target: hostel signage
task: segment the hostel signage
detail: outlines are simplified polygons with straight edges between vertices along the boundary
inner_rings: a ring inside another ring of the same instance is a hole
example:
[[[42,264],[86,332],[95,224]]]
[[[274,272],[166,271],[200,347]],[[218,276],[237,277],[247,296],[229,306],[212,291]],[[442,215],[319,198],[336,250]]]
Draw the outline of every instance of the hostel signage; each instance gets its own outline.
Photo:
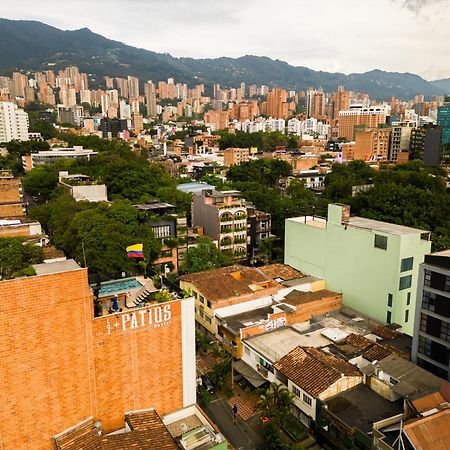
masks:
[[[109,316],[107,320],[107,334],[110,335],[112,326],[116,329],[116,332],[120,330],[124,332],[140,329],[149,328],[159,328],[169,326],[171,321],[171,304],[167,304],[165,305],[155,305],[148,308],[141,308],[125,313],[114,315],[115,323],[111,323],[110,319],[113,316]]]

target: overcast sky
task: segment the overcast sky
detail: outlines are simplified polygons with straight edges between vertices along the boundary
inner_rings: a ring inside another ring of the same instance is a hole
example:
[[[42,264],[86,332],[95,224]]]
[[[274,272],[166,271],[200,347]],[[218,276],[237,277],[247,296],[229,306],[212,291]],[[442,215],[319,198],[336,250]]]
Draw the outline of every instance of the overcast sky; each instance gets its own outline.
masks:
[[[96,0],[76,0],[72,1],[50,0],[0,0],[0,16],[13,19],[27,19],[38,20],[63,29],[76,29],[86,27],[102,35],[131,45],[178,56],[207,57],[229,56],[235,57],[247,54],[262,55],[318,70],[345,72],[362,72],[376,68],[391,71],[416,73],[429,80],[450,77],[450,0]]]

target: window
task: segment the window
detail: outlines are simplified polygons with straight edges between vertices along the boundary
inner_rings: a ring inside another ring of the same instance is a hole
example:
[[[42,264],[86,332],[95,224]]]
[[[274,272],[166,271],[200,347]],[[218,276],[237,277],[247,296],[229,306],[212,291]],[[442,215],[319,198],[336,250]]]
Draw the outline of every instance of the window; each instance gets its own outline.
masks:
[[[305,393],[303,393],[303,399],[302,397],[303,402],[309,405],[310,407],[312,404],[312,398],[310,397]]]
[[[405,323],[407,323],[409,319],[409,310],[405,310]]]
[[[412,275],[408,275],[406,276],[400,277],[399,288],[399,290],[403,290],[411,287],[412,281]]]
[[[388,239],[386,236],[378,235],[376,233],[374,241],[374,246],[375,248],[379,248],[385,250],[387,249],[387,243]]]
[[[204,299],[205,300],[203,296],[200,295],[199,298],[200,302],[203,303],[204,303]]]
[[[450,342],[450,323],[442,321],[441,324],[440,333],[439,338],[448,342]]]
[[[163,238],[170,237],[171,235],[171,230],[170,225],[166,225],[162,226],[152,227],[152,229],[156,238]]]
[[[211,308],[212,306],[211,301],[207,300],[207,304],[208,308]]]
[[[411,292],[408,292],[407,295],[407,304],[409,307],[411,300]]]
[[[446,292],[450,292],[450,277],[440,273],[431,271],[429,270],[425,270],[424,285],[429,286],[437,290],[440,290]]]
[[[392,307],[393,300],[393,296],[390,292],[388,295],[388,307]]]
[[[399,381],[392,377],[389,378],[389,382],[391,385],[395,385],[398,384]]]
[[[299,398],[301,398],[301,390],[299,389],[294,385],[292,387],[292,392]]]
[[[403,272],[407,271],[412,270],[413,266],[413,262],[414,258],[412,257],[408,257],[410,258],[405,258],[401,260],[401,267],[400,271]]]
[[[391,319],[392,315],[391,311],[387,311],[387,318],[386,320],[387,324],[391,324]]]

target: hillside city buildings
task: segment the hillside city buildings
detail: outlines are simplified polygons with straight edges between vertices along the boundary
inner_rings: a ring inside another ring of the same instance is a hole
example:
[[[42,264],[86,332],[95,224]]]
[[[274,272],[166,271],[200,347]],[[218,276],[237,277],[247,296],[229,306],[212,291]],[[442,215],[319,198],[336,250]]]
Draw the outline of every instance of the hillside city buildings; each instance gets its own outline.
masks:
[[[259,390],[282,385],[293,397],[288,417],[305,433],[296,443],[305,448],[351,448],[395,450],[400,439],[411,449],[442,450],[450,439],[449,250],[432,253],[430,231],[352,215],[348,205],[329,203],[326,212],[289,210],[285,223],[246,200],[276,188],[282,200],[296,186],[317,199],[322,195],[329,173],[352,160],[380,170],[415,159],[444,169],[442,145],[449,142],[449,97],[380,100],[340,87],[330,93],[318,86],[295,92],[278,86],[187,85],[176,80],[143,80],[132,75],[97,79],[73,66],[61,69],[0,76],[0,153],[6,159],[19,143],[27,141],[18,157],[23,166],[0,172],[0,238],[19,237],[21,245],[39,245],[44,259],[7,280],[0,266],[0,334],[2,390],[0,400],[4,413],[0,422],[0,449],[61,450],[143,448],[226,450],[241,447],[235,434],[257,440],[269,418],[258,407]],[[63,141],[64,137],[46,140],[34,126],[37,119],[60,131],[129,143],[130,151],[159,164],[179,182],[172,198],[144,195],[129,204],[139,226],[151,230],[160,250],[148,260],[136,262],[135,271],[118,273],[116,279],[92,281],[81,240],[83,262],[67,258],[39,223],[26,214],[41,198],[24,193],[18,173],[57,164],[59,189],[74,198],[80,210],[94,202],[106,210],[116,201],[116,192],[91,175],[90,166],[99,160],[98,151]],[[251,195],[225,188],[227,170],[255,161],[280,160],[292,167],[289,175]],[[195,249],[204,237],[229,259],[229,266],[191,273],[184,269],[190,249]],[[374,188],[373,180],[350,187],[352,197]],[[276,263],[268,256],[275,242],[281,247]],[[84,170],[71,171],[71,161],[82,160]],[[242,138],[239,145],[229,143],[230,136]],[[253,132],[260,137],[257,147],[250,138]],[[181,214],[178,195],[187,201]],[[283,137],[283,145],[274,144],[273,136]]]

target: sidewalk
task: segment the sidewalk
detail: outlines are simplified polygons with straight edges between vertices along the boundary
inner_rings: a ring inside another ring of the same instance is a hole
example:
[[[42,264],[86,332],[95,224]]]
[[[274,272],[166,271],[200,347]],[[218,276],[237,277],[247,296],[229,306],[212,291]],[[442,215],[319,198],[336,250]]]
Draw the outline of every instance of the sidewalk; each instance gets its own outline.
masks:
[[[238,408],[238,415],[245,421],[246,421],[255,415],[258,411],[256,405],[257,400],[254,394],[247,392],[243,391],[239,386],[235,384],[234,391],[236,395],[230,398],[228,402],[231,409],[235,402]]]

